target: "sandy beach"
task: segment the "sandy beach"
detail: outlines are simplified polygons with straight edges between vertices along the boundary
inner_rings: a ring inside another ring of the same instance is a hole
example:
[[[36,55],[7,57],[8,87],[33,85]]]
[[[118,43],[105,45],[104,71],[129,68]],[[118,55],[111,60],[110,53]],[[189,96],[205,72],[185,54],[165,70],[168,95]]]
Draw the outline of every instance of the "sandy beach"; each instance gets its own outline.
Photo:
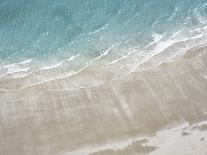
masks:
[[[22,90],[15,90],[18,86],[18,79],[4,79],[0,81],[0,126],[0,154],[5,155],[107,155],[143,155],[147,154],[154,155],[203,155],[207,154],[207,133],[206,129],[207,111],[207,47],[205,45],[191,49],[183,55],[176,57],[171,61],[150,69],[136,70],[123,78],[107,82],[101,85],[87,88],[83,88],[72,90],[65,90],[61,87],[71,79],[67,78],[33,86]],[[11,85],[13,89],[7,90]],[[198,122],[204,122],[200,126]]]

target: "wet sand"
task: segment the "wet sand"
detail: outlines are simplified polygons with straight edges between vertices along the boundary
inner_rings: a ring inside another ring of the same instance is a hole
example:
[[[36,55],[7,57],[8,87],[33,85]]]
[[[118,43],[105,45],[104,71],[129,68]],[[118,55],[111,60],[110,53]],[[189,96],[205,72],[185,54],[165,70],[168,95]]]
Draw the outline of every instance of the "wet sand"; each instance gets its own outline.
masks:
[[[192,49],[182,56],[179,56],[172,61],[161,64],[155,68],[143,70],[138,70],[121,79],[112,81],[99,86],[88,88],[73,90],[65,90],[53,91],[49,88],[57,88],[68,82],[67,78],[63,80],[35,86],[19,91],[5,90],[9,84],[18,87],[18,81],[1,82],[0,88],[0,154],[5,155],[71,155],[78,154],[83,155],[87,154],[96,155],[114,154],[119,155],[150,154],[154,155],[159,154],[169,155],[182,154],[195,155],[194,149],[184,152],[182,148],[195,147],[200,149],[196,154],[201,155],[205,155],[207,151],[206,145],[207,132],[204,130],[196,130],[195,134],[182,133],[180,128],[178,135],[168,131],[165,137],[159,137],[159,132],[172,129],[182,124],[187,122],[189,127],[199,122],[207,120],[207,47],[200,47],[196,49]],[[170,152],[168,148],[181,148],[176,150]],[[156,140],[149,140],[152,136]],[[155,141],[160,139],[161,144]]]

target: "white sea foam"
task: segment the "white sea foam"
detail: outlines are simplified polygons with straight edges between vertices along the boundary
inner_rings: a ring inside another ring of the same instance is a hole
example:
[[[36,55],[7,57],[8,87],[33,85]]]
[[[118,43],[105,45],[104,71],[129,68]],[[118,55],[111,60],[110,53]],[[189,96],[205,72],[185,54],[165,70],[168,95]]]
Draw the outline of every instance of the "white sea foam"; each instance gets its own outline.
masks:
[[[65,72],[51,74],[52,76],[44,74],[44,70],[50,71],[51,73],[56,71],[60,67],[69,65],[69,63],[73,64],[74,62],[78,62],[80,58],[80,53],[76,55],[70,57],[55,64],[48,66],[37,68],[31,69],[32,65],[32,59],[27,60],[19,63],[9,65],[2,68],[1,75],[14,74],[14,75],[9,77],[18,78],[25,78],[29,76],[34,78],[34,80],[25,82],[21,89],[50,82],[54,80],[59,80],[72,77],[72,76],[77,75],[77,80],[80,76],[81,80],[85,81],[85,84],[77,82],[75,82],[69,86],[65,86],[64,90],[71,90],[90,87],[97,86],[104,84],[104,83],[126,77],[133,72],[136,72],[144,69],[143,67],[139,67],[147,62],[152,60],[151,67],[156,67],[161,64],[168,61],[172,61],[174,57],[182,55],[190,49],[197,46],[201,46],[206,43],[205,27],[193,30],[186,35],[187,37],[183,36],[182,30],[176,32],[166,40],[163,40],[164,36],[159,34],[154,34],[152,37],[154,40],[143,49],[132,47],[126,48],[125,54],[120,53],[120,55],[113,58],[110,63],[105,63],[106,56],[111,57],[112,53],[118,53],[118,51],[114,51],[120,49],[122,45],[121,42],[115,43],[110,46],[105,50],[98,56],[90,60],[86,63],[81,65],[80,69],[74,70],[69,70]],[[89,79],[87,79],[88,77],[81,77],[81,74],[83,71],[88,69],[93,68],[95,72],[91,75]],[[102,74],[104,75],[110,73],[111,78],[105,79],[106,78],[99,79],[99,82],[94,82],[96,75]],[[27,72],[24,74],[15,75],[19,72]],[[159,59],[154,59],[157,61],[154,61],[153,58],[159,56]],[[35,75],[36,75],[43,78],[35,78]],[[119,48],[115,48],[119,46]]]
[[[52,65],[40,68],[40,70],[47,70],[58,67],[63,64],[66,60],[62,60],[64,61],[60,61],[59,63]]]
[[[71,58],[66,59],[67,61],[71,61],[75,59],[81,55],[79,54],[75,55],[70,57]]]
[[[5,70],[6,70],[6,73],[9,74],[20,72],[24,72],[29,70],[31,68],[29,67],[22,67],[16,64],[12,64],[10,65],[4,66],[0,68],[0,69]]]
[[[69,58],[65,60],[63,60],[53,65],[48,66],[40,68],[40,70],[47,70],[59,67],[60,66],[67,61],[71,61],[75,59],[81,55],[79,54],[72,56]]]
[[[20,64],[27,64],[32,62],[32,58],[27,60],[26,60],[19,63]]]

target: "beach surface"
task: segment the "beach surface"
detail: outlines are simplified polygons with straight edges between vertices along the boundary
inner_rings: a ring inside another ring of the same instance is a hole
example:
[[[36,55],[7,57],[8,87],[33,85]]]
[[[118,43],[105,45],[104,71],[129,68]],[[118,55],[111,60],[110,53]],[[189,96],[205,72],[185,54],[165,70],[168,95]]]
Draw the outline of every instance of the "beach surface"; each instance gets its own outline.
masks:
[[[154,67],[147,67],[151,64],[150,60],[126,76],[95,86],[76,89],[63,89],[65,85],[69,85],[70,79],[75,77],[69,77],[40,84],[18,90],[18,79],[11,78],[1,79],[0,86],[0,154],[5,155],[112,155],[181,155],[207,155],[207,121],[207,88],[207,44],[189,49],[185,54],[173,58],[171,61],[165,62]],[[78,77],[90,75],[94,73],[90,68],[86,68]]]

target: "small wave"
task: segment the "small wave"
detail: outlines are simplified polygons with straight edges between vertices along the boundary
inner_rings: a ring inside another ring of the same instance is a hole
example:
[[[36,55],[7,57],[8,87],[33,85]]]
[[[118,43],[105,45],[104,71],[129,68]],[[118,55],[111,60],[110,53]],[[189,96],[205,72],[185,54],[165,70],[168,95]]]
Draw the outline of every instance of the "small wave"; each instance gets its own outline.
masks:
[[[28,74],[19,74],[19,78],[22,78],[23,82],[21,88],[22,89],[26,89],[26,88],[45,84],[50,83],[56,81],[67,80],[71,79],[73,82],[68,85],[63,86],[62,90],[73,90],[86,88],[90,87],[103,85],[104,83],[123,78],[134,72],[147,68],[147,65],[154,67],[172,59],[177,56],[182,55],[189,50],[196,47],[205,45],[207,37],[201,28],[191,31],[187,36],[191,36],[187,38],[183,36],[182,32],[177,32],[171,36],[166,41],[162,40],[163,36],[155,36],[151,44],[145,47],[141,52],[139,48],[132,47],[128,49],[125,54],[113,60],[108,64],[105,61],[105,56],[108,56],[114,50],[119,50],[121,43],[116,43],[111,45],[98,56],[92,59],[85,64],[80,69],[67,71],[62,73],[57,73],[55,76],[55,71],[58,71],[57,67],[62,67],[64,63],[67,67],[67,61],[72,63],[75,59],[78,62],[80,58],[80,54],[75,55],[58,63],[54,65],[49,66],[40,68],[29,72],[29,68],[20,68],[19,65],[15,66],[16,64],[12,66],[10,64],[10,73],[14,74],[15,72],[24,71]],[[21,63],[22,67],[23,66],[32,62],[30,61],[25,61],[28,63]],[[61,90],[53,87],[53,89],[47,88],[50,90]],[[115,49],[116,46],[120,46],[119,48]],[[13,78],[18,76],[13,75]],[[191,35],[196,34],[195,37]],[[47,74],[49,70],[51,73]],[[89,71],[93,69],[93,72]],[[103,62],[99,64],[102,60]],[[5,72],[9,73],[8,71]]]
[[[23,2],[21,4],[25,10],[17,9],[12,13],[15,7],[21,5],[17,2],[11,3],[4,5],[5,14],[2,14],[2,25],[3,29],[0,32],[0,39],[2,39],[0,57],[1,60],[5,60],[9,65],[3,62],[0,71],[0,80],[20,78],[18,80],[21,89],[30,86],[49,83],[55,80],[59,81],[67,79],[71,79],[71,86],[64,86],[72,89],[73,85],[77,88],[87,85],[94,85],[108,81],[115,80],[126,76],[148,64],[149,66],[154,67],[165,61],[169,61],[175,57],[183,54],[193,47],[200,46],[205,43],[207,31],[206,22],[206,2],[201,1],[197,2],[190,2],[186,0],[173,2],[170,5],[161,1],[134,1],[124,0],[107,2],[105,1],[96,2],[86,0],[82,5],[82,1],[68,1],[64,0],[59,3],[53,0],[49,3],[36,1],[27,4]],[[27,58],[32,58],[21,62],[13,63],[17,60],[23,60]],[[7,12],[11,12],[12,15],[5,16]],[[14,14],[18,16],[11,16]]]
[[[58,67],[64,63],[66,61],[64,60],[56,64],[49,66],[40,68],[40,70],[47,70]]]
[[[119,61],[123,60],[127,58],[133,53],[136,51],[130,51],[130,52],[125,55],[124,55],[117,59],[114,60],[109,64],[112,65],[119,62]]]
[[[47,70],[59,67],[64,63],[70,61],[74,60],[81,55],[79,54],[72,56],[69,58],[65,60],[63,60],[59,62],[58,63],[53,65],[40,68],[40,70]]]
[[[125,68],[129,67],[124,74],[121,70],[119,71],[120,75],[119,76],[115,76],[116,75],[114,71],[114,76],[114,77],[109,80],[105,81],[105,80],[99,83],[94,84],[87,86],[81,86],[75,87],[71,86],[69,89],[67,88],[60,89],[63,90],[74,90],[86,88],[94,87],[103,85],[105,82],[108,82],[120,79],[125,77],[132,73],[137,71],[137,68],[139,71],[139,67],[147,62],[158,54],[162,53],[162,52],[167,50],[165,49],[170,49],[176,47],[179,42],[175,42],[171,44],[167,44],[170,46],[164,46],[166,47],[162,49],[164,50],[159,52],[161,53],[156,52],[150,56],[146,57],[142,61],[136,62],[136,60],[132,60],[134,61],[134,65],[132,65],[126,64]],[[72,73],[74,74],[67,75],[60,77],[54,78],[50,80],[46,80],[38,84],[41,84],[49,82],[56,80],[59,80],[71,77],[75,75],[78,76],[79,73],[79,76],[84,76],[82,75],[81,75],[83,71],[89,67],[91,67],[92,62],[77,72]],[[190,49],[195,47],[201,45],[200,43],[199,45],[193,46],[192,46],[189,48],[187,48],[182,51],[178,50],[180,51],[177,53],[173,53],[173,55],[163,58],[162,57],[163,61],[158,61],[157,65],[159,65],[164,62],[169,61],[174,57],[179,55],[183,54]],[[123,59],[130,58],[130,59],[133,57],[130,57],[132,53],[131,54],[130,52],[127,56],[122,57]],[[201,39],[198,37],[199,36],[191,38],[192,39]],[[118,59],[116,63],[122,60]],[[88,81],[84,80],[86,82],[83,83],[87,84],[87,82]],[[58,90],[54,88],[54,90],[54,91],[58,91]],[[187,39],[183,40],[186,41],[190,41]],[[106,71],[102,70],[103,74]],[[91,79],[92,82],[95,79]],[[96,77],[92,75],[90,75],[93,77]],[[136,53],[134,52],[133,52],[134,55]],[[99,74],[98,72],[95,74]],[[181,42],[185,43],[182,41],[181,41]],[[153,66],[156,67],[156,65]],[[202,43],[205,44],[207,43]],[[53,90],[49,90],[52,91],[53,91]],[[118,65],[120,65],[119,63]],[[84,77],[82,78],[84,79]],[[35,85],[32,86],[35,86],[36,84]],[[107,68],[106,69],[107,71]],[[78,84],[78,81],[77,82]]]
[[[24,61],[23,61],[18,64],[26,64],[31,63],[33,59],[29,59]]]
[[[146,46],[145,48],[147,48],[159,42],[163,37],[163,35],[157,34],[152,34],[153,41]]]
[[[66,59],[67,61],[71,61],[75,59],[81,55],[79,54],[75,55],[70,57],[71,58]]]
[[[20,78],[25,76],[29,74],[28,72],[30,72],[31,68],[31,64],[33,59],[28,59],[17,63],[9,64],[5,65],[0,67],[0,78],[1,78],[5,77],[4,78],[8,77],[15,78]]]

